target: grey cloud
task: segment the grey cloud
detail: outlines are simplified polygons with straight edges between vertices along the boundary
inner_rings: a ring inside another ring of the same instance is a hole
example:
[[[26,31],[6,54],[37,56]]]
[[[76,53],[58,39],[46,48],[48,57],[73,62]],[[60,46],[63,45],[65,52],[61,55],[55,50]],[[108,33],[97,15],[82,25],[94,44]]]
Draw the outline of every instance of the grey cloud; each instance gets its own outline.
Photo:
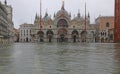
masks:
[[[95,18],[99,16],[99,14],[109,16],[113,16],[114,14],[114,0],[65,0],[65,7],[68,12],[71,12],[72,16],[75,14],[77,14],[79,8],[82,16],[83,14],[84,16],[84,4],[86,1],[87,5],[87,12],[90,12],[91,18],[91,22],[93,23]],[[14,21],[15,27],[18,28],[20,24],[27,22],[28,23],[33,23],[36,12],[39,14],[40,5],[38,4],[40,4],[40,0],[8,0],[8,4],[12,6],[13,7]],[[62,0],[42,0],[42,14],[44,15],[46,11],[47,8],[49,13],[49,14],[53,16],[54,12],[56,12],[61,8]],[[4,1],[5,0],[1,0],[3,4]]]

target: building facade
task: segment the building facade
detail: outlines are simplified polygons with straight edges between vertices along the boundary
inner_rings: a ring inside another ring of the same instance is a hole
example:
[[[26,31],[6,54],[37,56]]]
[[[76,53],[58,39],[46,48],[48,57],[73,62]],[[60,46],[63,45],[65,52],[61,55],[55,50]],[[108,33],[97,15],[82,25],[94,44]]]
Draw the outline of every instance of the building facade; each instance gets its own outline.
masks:
[[[7,11],[4,6],[3,6],[1,2],[0,3],[0,43],[2,43],[2,44],[7,40],[8,32],[8,28],[7,15]]]
[[[20,25],[20,42],[86,42],[90,43],[95,42],[95,26],[90,24],[90,15],[88,14],[85,18],[81,16],[80,12],[77,13],[77,17],[76,15],[72,20],[71,18],[71,14],[66,11],[64,7],[64,3],[63,3],[61,8],[55,15],[54,13],[54,17],[53,19],[49,16],[48,12],[46,12],[44,17],[40,17],[36,14],[34,23],[33,25],[31,24],[24,24]]]
[[[120,0],[115,0],[115,25],[114,36],[115,38],[114,37],[114,42],[120,42]]]
[[[100,43],[101,42],[114,42],[114,17],[112,16],[99,16],[96,20],[96,25],[98,25],[98,31],[99,29],[98,33],[99,31],[98,35],[99,39],[98,37]]]
[[[0,43],[4,44],[8,43],[12,41],[13,32],[13,28],[14,26],[12,20],[12,16],[8,16],[11,15],[12,15],[12,7],[8,5],[7,4],[6,0],[5,0],[5,4],[2,4],[0,1]]]
[[[14,35],[13,40],[15,42],[19,42],[19,30],[15,28],[13,30]]]
[[[32,35],[31,37],[34,26],[33,24],[29,24],[25,23],[21,25],[20,24],[19,35],[19,41],[22,42],[32,42]]]
[[[9,38],[9,42],[14,42],[14,34],[13,29],[14,31],[14,25],[12,19],[13,21],[13,10],[11,6],[12,5],[7,5],[7,4],[6,0],[5,0],[5,4],[4,7],[6,8],[7,12],[7,16],[8,28],[9,32],[8,36]]]

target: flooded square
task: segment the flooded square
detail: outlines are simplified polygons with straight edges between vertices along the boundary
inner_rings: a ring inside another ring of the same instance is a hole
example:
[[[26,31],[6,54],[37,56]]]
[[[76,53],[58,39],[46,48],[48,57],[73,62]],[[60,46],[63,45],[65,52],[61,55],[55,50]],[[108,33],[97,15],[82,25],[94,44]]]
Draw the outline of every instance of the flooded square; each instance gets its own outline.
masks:
[[[0,48],[0,74],[120,74],[120,44],[103,44],[95,43],[97,44],[91,43],[89,44],[81,43],[43,43],[16,43],[7,46],[3,48]]]

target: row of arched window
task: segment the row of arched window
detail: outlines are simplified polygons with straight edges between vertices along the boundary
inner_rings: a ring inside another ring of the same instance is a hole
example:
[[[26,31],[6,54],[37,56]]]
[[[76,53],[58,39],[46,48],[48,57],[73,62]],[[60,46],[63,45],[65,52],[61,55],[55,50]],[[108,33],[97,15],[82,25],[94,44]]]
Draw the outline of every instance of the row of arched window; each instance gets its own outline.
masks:
[[[107,36],[107,33],[105,32],[101,32],[101,36]]]

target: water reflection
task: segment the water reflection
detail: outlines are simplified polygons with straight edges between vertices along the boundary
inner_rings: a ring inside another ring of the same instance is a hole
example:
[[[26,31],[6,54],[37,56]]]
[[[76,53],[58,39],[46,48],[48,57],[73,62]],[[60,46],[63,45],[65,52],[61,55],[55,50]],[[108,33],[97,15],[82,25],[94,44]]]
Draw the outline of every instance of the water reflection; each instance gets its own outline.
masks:
[[[89,44],[71,43],[49,43],[16,43],[14,44],[5,48],[0,48],[0,74],[120,74],[120,44]]]
[[[114,45],[115,49],[114,47],[115,51],[115,59],[114,57],[115,62],[115,66],[116,66],[115,70],[115,74],[120,74],[120,44],[116,44]]]
[[[9,74],[6,72],[10,71],[10,70],[12,66],[13,58],[11,57],[13,53],[13,49],[12,49],[11,45],[6,45],[8,46],[2,46],[0,49],[0,74]]]

